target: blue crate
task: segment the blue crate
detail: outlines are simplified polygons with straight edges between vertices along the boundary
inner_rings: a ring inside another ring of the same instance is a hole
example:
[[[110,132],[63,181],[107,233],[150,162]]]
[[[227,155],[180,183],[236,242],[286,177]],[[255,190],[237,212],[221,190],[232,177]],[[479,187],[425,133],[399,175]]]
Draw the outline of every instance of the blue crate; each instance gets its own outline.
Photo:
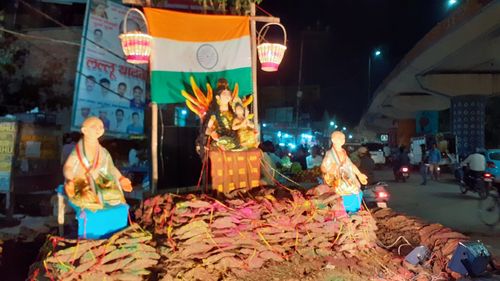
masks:
[[[347,195],[342,196],[343,204],[346,212],[350,213],[354,213],[358,211],[361,207],[361,203],[363,196],[363,194],[360,190],[359,194],[355,194]]]
[[[102,239],[110,237],[114,233],[127,227],[128,223],[129,205],[125,204],[121,204],[114,206],[106,206],[102,209],[94,211],[81,208],[73,204],[70,200],[66,200],[73,209],[75,210],[78,223],[78,237],[85,239]],[[68,199],[65,194],[63,186],[61,185],[55,190],[59,193],[64,195],[66,199]]]

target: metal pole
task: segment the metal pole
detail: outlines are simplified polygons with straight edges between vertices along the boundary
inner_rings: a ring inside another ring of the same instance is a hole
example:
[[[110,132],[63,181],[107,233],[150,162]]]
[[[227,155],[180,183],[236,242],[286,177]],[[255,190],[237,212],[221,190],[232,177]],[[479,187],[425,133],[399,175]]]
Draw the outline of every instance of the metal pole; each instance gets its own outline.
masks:
[[[158,172],[158,107],[157,103],[153,102],[151,104],[152,116],[151,139],[151,161],[152,169],[151,186],[151,190],[152,194],[157,194]]]
[[[260,136],[260,130],[258,112],[258,106],[257,83],[257,49],[256,26],[256,20],[253,18],[251,18],[250,24],[251,32],[251,48],[252,54],[251,52],[252,58],[252,80],[254,100],[253,101],[253,107],[254,119],[255,129],[257,130],[257,134]],[[256,7],[255,3],[251,3],[250,6],[251,17],[256,17]]]
[[[18,0],[15,0],[14,5],[14,10],[12,22],[12,28],[15,29],[16,22],[17,20],[17,16],[19,4]]]
[[[369,55],[368,60],[368,102],[370,102],[371,98],[371,63],[372,65],[371,60],[371,55]]]
[[[296,99],[297,97],[296,110],[296,126],[297,138],[298,140],[299,130],[299,119],[300,115],[299,113],[300,103],[300,99],[302,96],[302,74],[303,54],[303,34],[301,34],[301,38],[300,55],[299,59],[298,88],[297,94]]]

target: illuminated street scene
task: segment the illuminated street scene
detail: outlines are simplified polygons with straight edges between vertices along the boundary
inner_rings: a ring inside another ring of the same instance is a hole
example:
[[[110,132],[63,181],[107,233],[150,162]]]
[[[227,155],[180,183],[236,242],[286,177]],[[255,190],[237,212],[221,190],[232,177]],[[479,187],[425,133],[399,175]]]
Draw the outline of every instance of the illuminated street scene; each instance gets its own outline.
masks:
[[[313,1],[233,0],[4,0],[0,4],[0,274],[6,281],[105,280],[205,280],[281,281],[374,280],[379,281],[500,280],[500,110],[500,0],[319,0]]]

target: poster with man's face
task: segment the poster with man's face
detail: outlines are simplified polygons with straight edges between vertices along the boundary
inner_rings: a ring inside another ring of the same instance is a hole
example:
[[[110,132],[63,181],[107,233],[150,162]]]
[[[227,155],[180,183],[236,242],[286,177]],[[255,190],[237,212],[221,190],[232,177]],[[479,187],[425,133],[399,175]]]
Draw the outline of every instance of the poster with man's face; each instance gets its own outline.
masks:
[[[135,65],[126,62],[119,37],[124,30],[128,32],[135,31],[146,32],[145,22],[140,15],[131,12],[125,20],[125,15],[129,8],[113,1],[105,0],[90,0],[86,15],[76,81],[72,120],[72,130],[79,130],[83,121],[86,117],[93,116],[99,117],[105,125],[106,135],[127,138],[132,134],[144,135],[144,109],[147,104],[145,82],[147,75],[145,66]]]

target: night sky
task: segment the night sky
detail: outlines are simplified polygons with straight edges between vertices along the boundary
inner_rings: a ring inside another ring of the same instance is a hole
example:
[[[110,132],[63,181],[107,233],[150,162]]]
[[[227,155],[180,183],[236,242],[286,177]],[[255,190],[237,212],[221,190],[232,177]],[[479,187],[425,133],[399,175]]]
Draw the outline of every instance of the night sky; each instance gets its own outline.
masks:
[[[322,102],[316,105],[312,117],[316,119],[321,118],[324,110],[355,126],[368,106],[368,57],[377,48],[381,50],[382,56],[372,61],[372,90],[376,88],[411,48],[434,26],[450,12],[447,6],[447,0],[316,0],[312,1],[286,0],[265,0],[259,5],[274,16],[279,17],[288,32],[288,49],[278,73],[264,73],[259,71],[259,86],[276,85],[292,86],[297,85],[301,35],[304,30],[313,31],[304,34],[303,75],[303,85],[320,84],[322,94]]]
[[[390,72],[407,52],[438,22],[451,12],[447,6],[448,0],[274,0],[264,0],[260,5],[264,10],[281,19],[288,32],[288,48],[278,73],[268,73],[258,71],[260,87],[278,85],[295,87],[298,83],[299,54],[301,37],[304,43],[303,66],[303,85],[321,85],[322,100],[308,108],[301,108],[303,112],[311,113],[312,120],[320,120],[325,110],[352,126],[356,125],[369,104],[368,83],[368,57],[376,49],[381,49],[382,56],[373,60],[371,73],[372,81],[371,86],[372,92]],[[81,25],[85,5],[60,5],[47,4],[36,6],[67,25]],[[26,23],[25,28],[34,27],[53,26],[53,23],[37,16],[33,23]],[[269,36],[282,36],[277,32],[269,32]],[[4,7],[7,2],[1,1],[0,8]],[[31,13],[21,5],[19,9]],[[259,15],[266,15],[261,11],[257,10]]]

